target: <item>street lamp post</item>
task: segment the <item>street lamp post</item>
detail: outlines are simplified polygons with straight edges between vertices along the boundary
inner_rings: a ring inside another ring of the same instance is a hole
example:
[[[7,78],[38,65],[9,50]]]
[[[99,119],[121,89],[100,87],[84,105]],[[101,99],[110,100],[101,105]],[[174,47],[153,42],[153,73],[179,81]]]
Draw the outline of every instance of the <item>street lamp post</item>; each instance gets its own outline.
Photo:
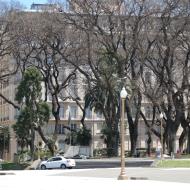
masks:
[[[126,175],[125,168],[125,142],[124,138],[125,134],[124,125],[124,121],[125,105],[125,100],[127,96],[127,90],[126,92],[125,87],[123,87],[121,93],[120,91],[121,103],[121,123],[120,128],[121,144],[121,172],[119,176],[118,177],[119,180],[124,180],[128,179]]]
[[[160,130],[161,140],[160,138],[161,142],[161,161],[163,158],[163,129],[162,131],[163,123],[163,114],[161,111],[160,115],[160,119],[161,121],[160,126]]]

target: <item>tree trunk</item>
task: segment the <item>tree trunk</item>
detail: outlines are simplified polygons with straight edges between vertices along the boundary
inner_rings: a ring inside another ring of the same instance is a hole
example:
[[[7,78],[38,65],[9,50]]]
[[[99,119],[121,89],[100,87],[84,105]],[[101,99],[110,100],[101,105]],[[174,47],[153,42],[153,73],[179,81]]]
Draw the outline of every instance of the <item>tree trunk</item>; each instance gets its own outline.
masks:
[[[180,136],[179,141],[179,152],[182,153],[183,151],[183,146],[187,136],[187,130],[183,129],[183,131]]]
[[[147,153],[150,158],[151,152],[151,141],[152,143],[151,133],[149,131],[148,133],[147,136],[148,134],[147,145]]]
[[[131,112],[131,108],[130,108],[128,99],[126,99],[126,108],[128,120],[129,128],[130,137],[131,145],[131,156],[136,156],[136,150],[138,135],[138,122],[134,122],[136,123],[134,124]],[[140,116],[140,111],[139,114]]]
[[[190,127],[188,127],[187,134],[187,154],[190,154]]]
[[[56,148],[55,144],[57,140],[57,137],[59,128],[59,124],[60,118],[59,116],[60,104],[59,104],[57,96],[53,96],[52,99],[52,113],[55,119],[55,127],[53,137],[53,143],[52,141],[54,149],[53,153],[54,152],[55,153],[57,149],[57,146]]]
[[[114,154],[113,152],[114,156],[118,156],[118,152],[119,142],[119,134],[118,127],[120,115],[120,107],[119,105],[118,110],[114,118],[114,122],[113,120],[114,124],[114,129],[115,139],[114,150]]]
[[[112,126],[110,123],[109,127],[111,131],[110,132],[109,134],[108,132],[106,139],[107,137],[107,156],[110,157],[114,156],[118,156],[118,150],[119,140],[118,127],[115,126],[117,125],[113,123]]]
[[[130,129],[130,128],[129,126],[130,131],[130,135],[131,145],[131,156],[133,156],[133,157],[137,156],[136,147],[137,149],[137,142],[138,134],[138,130],[137,126],[134,126]]]
[[[30,146],[31,158],[32,162],[34,159],[34,155],[35,147],[34,143],[35,139],[35,132],[33,127],[32,126],[31,131],[30,138],[31,136],[30,145],[29,143]]]
[[[114,133],[115,135],[115,142],[113,148],[113,156],[118,156],[118,152],[119,140],[119,134],[118,129],[115,129]]]
[[[47,145],[50,152],[53,157],[54,154],[54,143],[53,143],[47,139],[44,135],[40,126],[39,125],[37,129],[40,136],[45,144]]]
[[[169,154],[174,153],[176,153],[176,143],[175,145],[176,141],[176,132],[174,130],[170,130],[169,137]]]

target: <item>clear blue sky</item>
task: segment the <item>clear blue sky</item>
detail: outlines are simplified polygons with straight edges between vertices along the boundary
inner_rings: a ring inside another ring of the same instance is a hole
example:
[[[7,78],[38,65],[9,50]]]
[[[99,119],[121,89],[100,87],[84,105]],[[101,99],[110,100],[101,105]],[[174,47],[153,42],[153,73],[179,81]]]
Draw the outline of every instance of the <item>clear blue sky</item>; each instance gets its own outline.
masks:
[[[30,8],[31,4],[34,3],[47,3],[47,0],[18,0],[19,2],[28,8]]]

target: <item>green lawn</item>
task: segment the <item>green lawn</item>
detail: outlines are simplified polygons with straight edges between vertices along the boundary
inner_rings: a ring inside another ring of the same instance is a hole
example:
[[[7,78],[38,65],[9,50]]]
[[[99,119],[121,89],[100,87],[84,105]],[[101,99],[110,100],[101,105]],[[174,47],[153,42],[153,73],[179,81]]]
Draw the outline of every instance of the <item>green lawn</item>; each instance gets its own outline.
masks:
[[[159,161],[159,164],[158,162],[157,167],[168,168],[172,168],[181,167],[186,168],[184,167],[189,168],[190,166],[190,160],[161,160],[163,161]]]

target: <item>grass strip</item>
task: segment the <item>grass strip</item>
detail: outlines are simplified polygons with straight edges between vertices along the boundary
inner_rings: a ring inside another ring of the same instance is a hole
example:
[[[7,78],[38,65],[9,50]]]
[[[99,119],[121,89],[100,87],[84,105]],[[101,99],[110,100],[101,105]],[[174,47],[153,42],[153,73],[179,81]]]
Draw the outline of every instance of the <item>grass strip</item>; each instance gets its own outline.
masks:
[[[160,160],[157,165],[157,167],[166,168],[190,168],[190,160]]]

